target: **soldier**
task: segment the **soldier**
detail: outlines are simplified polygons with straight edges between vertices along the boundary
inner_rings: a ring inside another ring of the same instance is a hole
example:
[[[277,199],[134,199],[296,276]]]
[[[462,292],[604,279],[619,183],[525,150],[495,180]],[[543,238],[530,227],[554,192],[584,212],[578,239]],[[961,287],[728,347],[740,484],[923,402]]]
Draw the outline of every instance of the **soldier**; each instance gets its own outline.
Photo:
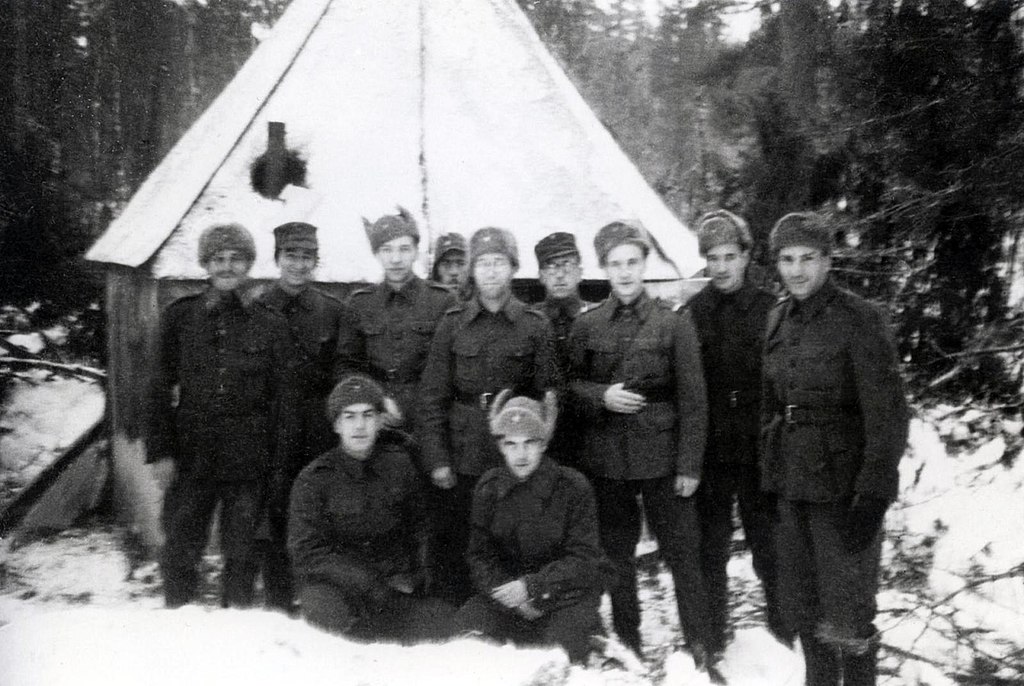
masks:
[[[257,564],[254,537],[261,517],[265,488],[273,462],[274,431],[289,424],[285,416],[290,404],[285,396],[288,350],[286,323],[281,317],[250,302],[242,290],[255,257],[255,245],[248,231],[236,223],[209,227],[199,237],[198,258],[209,277],[209,286],[204,293],[181,298],[169,305],[164,314],[159,369],[155,382],[150,459],[174,458],[176,471],[163,501],[162,522],[166,538],[161,560],[166,606],[177,607],[192,601],[196,593],[198,581],[197,567],[208,540],[208,532],[215,507],[220,503],[220,543],[223,554],[222,605],[244,607],[251,604]]]
[[[699,484],[707,427],[707,412],[698,341],[688,314],[676,312],[645,294],[643,276],[650,247],[644,230],[618,221],[601,228],[594,240],[595,248],[612,290],[608,299],[576,320],[570,336],[571,366],[569,389],[587,417],[583,460],[595,486],[602,546],[616,568],[616,579],[610,591],[614,627],[621,641],[641,656],[640,613],[634,555],[641,531],[641,515],[637,496],[642,497],[644,513],[672,574],[682,628],[696,662],[703,663],[707,644],[706,615],[707,602],[699,562],[699,525],[692,497]]]
[[[432,583],[428,552],[431,536],[431,522],[428,516],[426,484],[406,448],[405,439],[392,440],[383,424],[384,390],[364,375],[352,375],[339,382],[328,398],[326,412],[340,438],[339,445],[311,462],[296,479],[291,500],[288,543],[299,583],[302,613],[310,624],[354,638],[411,642],[449,637],[454,608],[426,596]]]
[[[481,473],[501,464],[501,456],[488,431],[487,411],[495,395],[506,387],[517,393],[541,398],[546,390],[560,388],[560,376],[555,363],[551,327],[544,315],[512,296],[511,281],[519,263],[515,239],[508,230],[488,227],[476,231],[470,239],[470,264],[476,291],[471,299],[449,310],[440,322],[429,353],[420,388],[419,433],[425,465],[435,486],[446,491],[440,498],[443,540],[439,544],[440,563],[447,566],[438,579],[448,584],[447,594],[462,603],[472,591],[463,557],[468,536],[470,507],[473,489]]]
[[[477,592],[456,615],[456,627],[463,631],[477,631],[492,637],[564,647],[572,662],[583,662],[589,650],[590,636],[602,633],[598,610],[603,587],[604,557],[599,545],[596,510],[591,487],[581,473],[548,460],[544,452],[553,432],[558,409],[553,391],[547,393],[543,404],[525,397],[512,398],[507,389],[497,396],[490,413],[490,431],[496,436],[505,464],[482,475],[474,494],[467,558]]]
[[[695,497],[701,524],[701,562],[709,599],[709,649],[713,663],[725,648],[728,613],[728,566],[733,530],[733,505],[737,502],[746,540],[751,550],[755,570],[764,587],[768,628],[790,646],[793,641],[782,620],[777,599],[774,548],[772,536],[774,501],[760,492],[757,459],[760,405],[761,354],[767,316],[776,298],[747,280],[752,240],[746,221],[731,212],[721,210],[703,215],[698,226],[698,247],[706,260],[710,283],[687,304],[699,336],[709,404],[709,431],[700,486]]]
[[[293,432],[279,450],[281,461],[274,469],[268,501],[268,540],[264,542],[263,576],[266,605],[291,612],[294,599],[292,578],[286,545],[288,503],[292,484],[299,471],[314,458],[332,446],[336,438],[323,412],[324,402],[332,387],[333,366],[339,337],[350,337],[354,331],[354,320],[348,308],[339,300],[311,286],[318,261],[317,227],[307,223],[291,222],[275,227],[275,262],[281,271],[277,283],[257,300],[258,304],[287,321],[290,337],[290,358],[293,368],[295,414],[297,421]]]
[[[539,280],[545,290],[545,298],[540,307],[552,324],[555,340],[556,359],[563,376],[567,375],[569,359],[568,340],[571,325],[579,315],[596,306],[581,299],[579,292],[579,284],[582,276],[580,256],[573,234],[557,231],[545,237],[535,245],[535,253],[538,263]],[[561,463],[579,468],[581,444],[578,438],[582,430],[582,420],[574,405],[564,398],[558,424],[548,450],[549,454]]]
[[[466,238],[461,234],[453,232],[440,235],[436,241],[435,250],[435,259],[430,278],[437,283],[448,287],[454,293],[458,293],[467,285],[469,273]]]
[[[785,215],[773,227],[769,240],[783,284],[790,295],[769,314],[764,360],[761,465],[762,488],[779,498],[779,582],[787,617],[800,637],[806,665],[806,684],[858,686],[875,683],[878,637],[874,624],[884,513],[897,494],[899,461],[905,449],[908,430],[908,411],[897,361],[896,346],[886,317],[880,309],[834,284],[829,277],[834,236],[824,216],[807,212]]]
[[[430,344],[438,322],[447,309],[455,305],[455,298],[446,288],[433,282],[425,281],[414,274],[413,266],[418,254],[419,234],[414,218],[405,210],[399,207],[399,214],[383,216],[373,223],[364,220],[366,232],[374,254],[383,266],[385,277],[383,283],[353,291],[348,301],[358,321],[354,336],[342,341],[341,364],[344,368],[339,374],[361,369],[384,386],[388,395],[397,405],[397,412],[390,407],[389,423],[397,427],[411,428],[415,389],[421,376]]]

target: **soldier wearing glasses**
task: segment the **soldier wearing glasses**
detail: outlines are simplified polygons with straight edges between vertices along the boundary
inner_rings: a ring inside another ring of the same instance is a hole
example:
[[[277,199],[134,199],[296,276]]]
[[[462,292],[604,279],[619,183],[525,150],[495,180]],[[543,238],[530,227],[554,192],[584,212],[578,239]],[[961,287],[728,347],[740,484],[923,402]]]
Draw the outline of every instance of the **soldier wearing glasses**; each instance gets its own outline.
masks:
[[[434,485],[446,492],[440,496],[440,530],[444,535],[438,545],[441,565],[448,567],[438,574],[438,582],[450,584],[445,593],[454,600],[463,601],[472,593],[464,557],[468,536],[472,491],[481,473],[501,464],[501,456],[488,430],[487,413],[495,394],[508,387],[517,394],[541,398],[546,390],[560,388],[561,382],[555,359],[551,328],[545,316],[511,295],[512,280],[519,263],[515,238],[509,230],[488,227],[476,231],[470,239],[470,261],[474,292],[473,298],[447,311],[438,326],[427,359],[419,391],[418,436],[421,442],[424,463]]]
[[[545,297],[539,306],[551,323],[554,331],[556,359],[563,376],[568,373],[569,356],[568,339],[572,324],[579,316],[597,305],[585,301],[580,297],[579,286],[582,276],[580,254],[573,235],[565,232],[557,232],[544,237],[534,248],[539,270],[539,280],[545,291]],[[578,468],[580,459],[582,420],[569,398],[563,398],[562,408],[554,435],[548,448],[548,453],[561,463]]]
[[[879,308],[834,284],[830,277],[833,234],[825,217],[805,211],[782,216],[771,232],[770,243],[788,297],[770,312],[766,333],[763,380],[761,486],[777,497],[780,519],[778,532],[780,588],[787,617],[800,637],[806,666],[806,683],[811,686],[864,686],[876,683],[878,636],[874,624],[884,513],[898,493],[898,464],[907,442],[908,412],[898,365],[895,341],[885,314]]]

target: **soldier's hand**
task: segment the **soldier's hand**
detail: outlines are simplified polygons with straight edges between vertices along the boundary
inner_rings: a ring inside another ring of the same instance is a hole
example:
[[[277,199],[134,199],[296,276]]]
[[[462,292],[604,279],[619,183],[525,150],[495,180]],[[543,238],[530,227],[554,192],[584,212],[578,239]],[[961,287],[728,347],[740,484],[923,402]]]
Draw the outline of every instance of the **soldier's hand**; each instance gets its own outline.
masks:
[[[510,609],[514,609],[529,601],[528,591],[525,582],[521,579],[517,579],[501,585],[493,589],[490,596],[496,601]]]
[[[889,505],[888,500],[858,494],[854,498],[848,510],[846,518],[846,547],[849,552],[859,552],[869,547],[874,541],[878,533],[882,528],[886,511]]]
[[[638,393],[626,390],[623,383],[619,382],[608,387],[603,395],[603,402],[606,408],[613,412],[628,414],[633,414],[639,412],[645,407],[646,403],[645,397]]]
[[[384,408],[383,419],[385,425],[392,427],[401,427],[404,422],[404,415],[398,404],[391,396],[384,398],[383,403]]]
[[[431,481],[436,487],[444,489],[451,489],[456,484],[456,478],[450,467],[446,466],[434,467],[430,474]]]
[[[411,595],[415,590],[417,580],[410,574],[404,573],[401,573],[390,576],[387,580],[387,585],[392,589],[404,595]]]
[[[528,601],[515,608],[516,612],[526,619],[532,621],[537,619],[544,615],[543,613],[535,608],[531,602]]]
[[[696,491],[700,483],[700,479],[693,477],[681,475],[675,477],[674,489],[676,495],[685,498],[691,497]]]

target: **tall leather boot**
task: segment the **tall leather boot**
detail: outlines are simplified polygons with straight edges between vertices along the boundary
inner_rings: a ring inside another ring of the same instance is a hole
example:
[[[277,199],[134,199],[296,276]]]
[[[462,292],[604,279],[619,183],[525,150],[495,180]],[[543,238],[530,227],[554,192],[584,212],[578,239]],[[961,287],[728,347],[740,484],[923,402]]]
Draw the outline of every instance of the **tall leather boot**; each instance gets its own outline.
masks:
[[[799,634],[805,662],[805,686],[839,686],[842,673],[842,664],[839,650],[818,640],[810,630]]]
[[[877,677],[877,664],[878,642],[875,638],[866,652],[858,654],[843,650],[842,661],[844,686],[875,686]]]

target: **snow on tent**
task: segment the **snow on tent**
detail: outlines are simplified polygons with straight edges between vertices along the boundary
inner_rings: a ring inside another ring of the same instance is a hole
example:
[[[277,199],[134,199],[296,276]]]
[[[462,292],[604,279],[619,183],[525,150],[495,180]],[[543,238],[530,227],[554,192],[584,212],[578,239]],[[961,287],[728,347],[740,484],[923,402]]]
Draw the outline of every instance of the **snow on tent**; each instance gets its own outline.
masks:
[[[320,227],[321,257],[318,279],[337,293],[353,282],[379,280],[380,273],[364,235],[361,217],[374,218],[401,205],[416,214],[426,248],[443,231],[469,233],[485,225],[507,227],[516,234],[523,258],[519,279],[537,276],[531,247],[551,231],[571,231],[583,250],[584,279],[601,278],[591,244],[596,229],[618,218],[642,223],[656,244],[647,277],[668,286],[702,268],[694,237],[657,197],[576,91],[512,0],[296,0],[223,92],[160,163],[86,257],[108,265],[107,296],[114,473],[119,502],[146,542],[160,544],[157,514],[160,495],[152,474],[144,470],[146,393],[161,308],[172,299],[196,289],[204,275],[195,258],[199,232],[217,221],[241,222],[254,233],[259,254],[251,274],[258,279],[274,279],[272,227],[284,221],[305,220]],[[423,274],[431,256],[426,253],[418,268]]]

